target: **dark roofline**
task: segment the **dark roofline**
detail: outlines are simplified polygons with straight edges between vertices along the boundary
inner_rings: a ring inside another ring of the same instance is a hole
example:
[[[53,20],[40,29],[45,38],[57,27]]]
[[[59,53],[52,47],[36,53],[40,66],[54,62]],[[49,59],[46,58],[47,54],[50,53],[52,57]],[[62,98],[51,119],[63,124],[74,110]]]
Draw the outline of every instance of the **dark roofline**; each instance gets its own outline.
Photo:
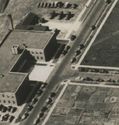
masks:
[[[20,75],[24,75],[25,76],[23,80],[22,80],[20,85],[19,83],[19,85],[15,91],[14,90],[15,95],[16,93],[25,80],[27,79],[28,73],[24,73],[16,72],[9,72],[9,74],[11,74],[16,75],[14,74]]]
[[[19,56],[15,62],[11,67],[9,71],[7,72],[12,73],[12,70],[16,64],[26,51],[26,49],[24,49],[21,53],[20,55],[19,53]],[[13,73],[14,73],[14,72],[13,71]]]
[[[48,44],[51,39],[52,39],[56,32],[55,30],[57,29],[55,29],[50,31],[42,31],[30,30],[24,30],[14,29],[13,32],[27,32],[40,33],[44,33],[49,32],[53,33],[51,37],[50,37],[48,41],[46,41],[47,43],[43,48],[44,50],[45,48]]]

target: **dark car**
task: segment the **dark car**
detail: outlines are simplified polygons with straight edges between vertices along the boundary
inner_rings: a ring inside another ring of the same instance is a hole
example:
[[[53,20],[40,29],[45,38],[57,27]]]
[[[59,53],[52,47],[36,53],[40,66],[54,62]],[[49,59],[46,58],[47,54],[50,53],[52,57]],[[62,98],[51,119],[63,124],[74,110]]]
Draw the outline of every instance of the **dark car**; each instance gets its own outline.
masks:
[[[32,105],[28,105],[27,109],[29,110],[27,111],[30,111],[34,108],[33,107]]]
[[[39,118],[42,118],[44,116],[44,112],[42,112],[39,114]]]
[[[95,24],[94,26],[93,24],[91,27],[91,30],[95,30],[96,28]]]
[[[65,50],[61,53],[64,55],[68,54],[67,53],[67,51]]]
[[[21,118],[21,120],[25,120],[29,115],[28,113],[24,113],[24,114]]]
[[[71,63],[75,63],[76,62],[76,58],[74,56],[71,61]]]
[[[36,94],[41,95],[43,92],[43,90],[39,89],[36,93]]]
[[[66,46],[66,51],[70,51],[68,50],[72,47],[69,46]]]
[[[82,50],[78,49],[74,52],[76,52],[76,56],[77,56],[82,53],[81,52],[81,51]]]
[[[36,98],[34,98],[32,102],[33,104],[37,104],[35,103],[39,100]]]
[[[2,110],[0,111],[5,112],[8,110],[6,106],[3,106]]]
[[[3,121],[7,121],[10,116],[9,114],[5,114],[2,118]]]
[[[40,88],[41,90],[46,88],[47,84],[45,83],[43,83]]]
[[[48,105],[51,104],[53,100],[50,98],[49,97],[46,101],[47,106]]]
[[[13,107],[11,112],[13,113],[17,111],[17,107]]]
[[[3,106],[4,105],[0,104],[0,111],[2,111]]]
[[[11,112],[13,107],[12,106],[8,106],[8,111]]]
[[[45,106],[43,106],[41,110],[43,112],[47,111],[49,109]]]
[[[51,92],[50,97],[53,98],[57,95],[56,94],[55,92]]]
[[[15,116],[10,116],[9,121],[10,123],[14,120]]]
[[[37,125],[40,121],[40,119],[38,118],[34,121],[33,125]]]
[[[76,39],[76,35],[71,35],[71,39],[72,41]]]

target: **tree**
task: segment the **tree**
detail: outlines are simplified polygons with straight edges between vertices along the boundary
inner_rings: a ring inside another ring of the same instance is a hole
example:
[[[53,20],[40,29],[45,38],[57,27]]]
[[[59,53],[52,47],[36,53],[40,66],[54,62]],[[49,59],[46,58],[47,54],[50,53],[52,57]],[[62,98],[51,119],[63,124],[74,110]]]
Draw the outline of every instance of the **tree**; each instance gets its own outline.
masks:
[[[111,0],[105,0],[106,3],[109,4],[113,1]]]
[[[50,19],[52,19],[57,16],[57,13],[54,11],[53,10],[51,14],[50,12]]]

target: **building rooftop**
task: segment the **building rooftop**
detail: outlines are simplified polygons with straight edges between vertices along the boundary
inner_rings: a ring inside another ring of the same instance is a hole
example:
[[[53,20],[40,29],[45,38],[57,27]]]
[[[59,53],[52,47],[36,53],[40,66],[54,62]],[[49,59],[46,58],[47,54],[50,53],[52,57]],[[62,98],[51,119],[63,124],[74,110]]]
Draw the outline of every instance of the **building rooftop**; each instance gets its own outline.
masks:
[[[34,7],[35,9],[39,1],[40,0],[37,0],[33,1],[35,0],[10,0],[8,5],[5,11],[5,12],[9,14],[9,12],[12,16],[14,21],[14,24],[17,24],[22,17],[26,15],[29,11],[33,10]]]
[[[10,42],[6,42],[1,46],[0,51],[0,74],[3,74],[4,75],[8,73],[13,65],[14,65],[19,58],[20,58],[21,54],[15,55],[12,54],[12,43]]]
[[[12,54],[12,49],[13,45],[22,45],[24,44],[28,46],[26,47],[33,48],[37,49],[45,47],[51,37],[52,37],[53,33],[54,32],[43,32],[27,31],[23,31],[19,30],[21,31],[15,31],[11,32],[11,33],[6,40],[2,45],[0,49],[0,74],[3,74],[4,75],[9,72],[12,66],[13,66],[23,53],[19,54],[16,55]]]
[[[19,73],[8,73],[6,76],[1,79],[0,80],[0,92],[15,92],[18,88],[23,82],[25,79],[27,75],[28,74],[25,74],[21,73],[23,74]]]
[[[6,41],[6,43],[11,43],[13,46],[13,44],[22,45],[24,44],[29,48],[41,49],[45,48],[45,47],[48,43],[50,39],[51,39],[54,34],[54,32],[48,31],[36,31],[20,30],[16,30],[11,33]]]
[[[52,66],[45,64],[47,65],[43,64],[45,65],[41,64],[42,65],[38,64],[40,65],[35,65],[32,71],[29,75],[29,80],[34,81],[46,82],[47,80],[54,68],[54,66]],[[45,74],[45,75],[44,76],[44,74]]]

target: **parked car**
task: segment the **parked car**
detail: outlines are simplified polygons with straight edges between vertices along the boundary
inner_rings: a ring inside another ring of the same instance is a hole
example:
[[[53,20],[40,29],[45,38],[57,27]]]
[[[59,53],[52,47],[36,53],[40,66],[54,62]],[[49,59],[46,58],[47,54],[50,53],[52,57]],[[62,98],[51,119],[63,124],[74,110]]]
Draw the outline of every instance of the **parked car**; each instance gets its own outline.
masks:
[[[34,108],[33,107],[32,105],[28,105],[27,109],[29,110],[27,111],[30,111]]]
[[[4,105],[0,104],[0,111],[2,111],[3,106]]]
[[[81,55],[81,51],[79,47],[75,52],[76,54],[77,57],[80,53]]]
[[[11,112],[13,113],[17,111],[17,107],[13,107]]]
[[[10,123],[14,120],[15,116],[10,116],[9,121]]]
[[[44,112],[42,112],[39,114],[39,118],[42,118],[44,116]]]
[[[55,92],[51,92],[50,95],[51,98],[53,98],[57,95],[56,94]]]
[[[71,35],[71,38],[70,38],[73,42],[76,38],[76,35]]]
[[[106,3],[109,4],[113,1],[111,0],[105,0]]]
[[[46,88],[47,84],[45,83],[43,83],[40,88],[41,90]]]
[[[65,55],[67,54],[67,51],[65,50],[63,50],[62,54]]]
[[[96,29],[96,27],[97,26],[93,25],[90,27],[92,31]]]
[[[41,95],[43,92],[43,90],[39,89],[36,93],[36,94]]]
[[[5,106],[4,105],[1,111],[5,113],[7,111],[7,107]]]
[[[21,120],[25,120],[29,115],[28,113],[24,113],[24,114],[21,118]]]
[[[11,112],[13,107],[12,106],[8,106],[8,111]]]
[[[66,46],[66,51],[69,51],[70,47],[71,48],[68,44],[68,46]]]
[[[5,114],[2,118],[2,121],[7,121],[10,116],[9,114]]]
[[[40,119],[38,118],[34,120],[33,125],[37,125],[40,121]]]
[[[43,106],[41,110],[41,112],[44,112],[48,110],[49,109],[45,106]]]
[[[50,98],[49,97],[46,101],[47,106],[48,105],[51,104],[53,100]]]
[[[77,62],[76,61],[76,57],[74,57],[71,59],[71,63]]]

